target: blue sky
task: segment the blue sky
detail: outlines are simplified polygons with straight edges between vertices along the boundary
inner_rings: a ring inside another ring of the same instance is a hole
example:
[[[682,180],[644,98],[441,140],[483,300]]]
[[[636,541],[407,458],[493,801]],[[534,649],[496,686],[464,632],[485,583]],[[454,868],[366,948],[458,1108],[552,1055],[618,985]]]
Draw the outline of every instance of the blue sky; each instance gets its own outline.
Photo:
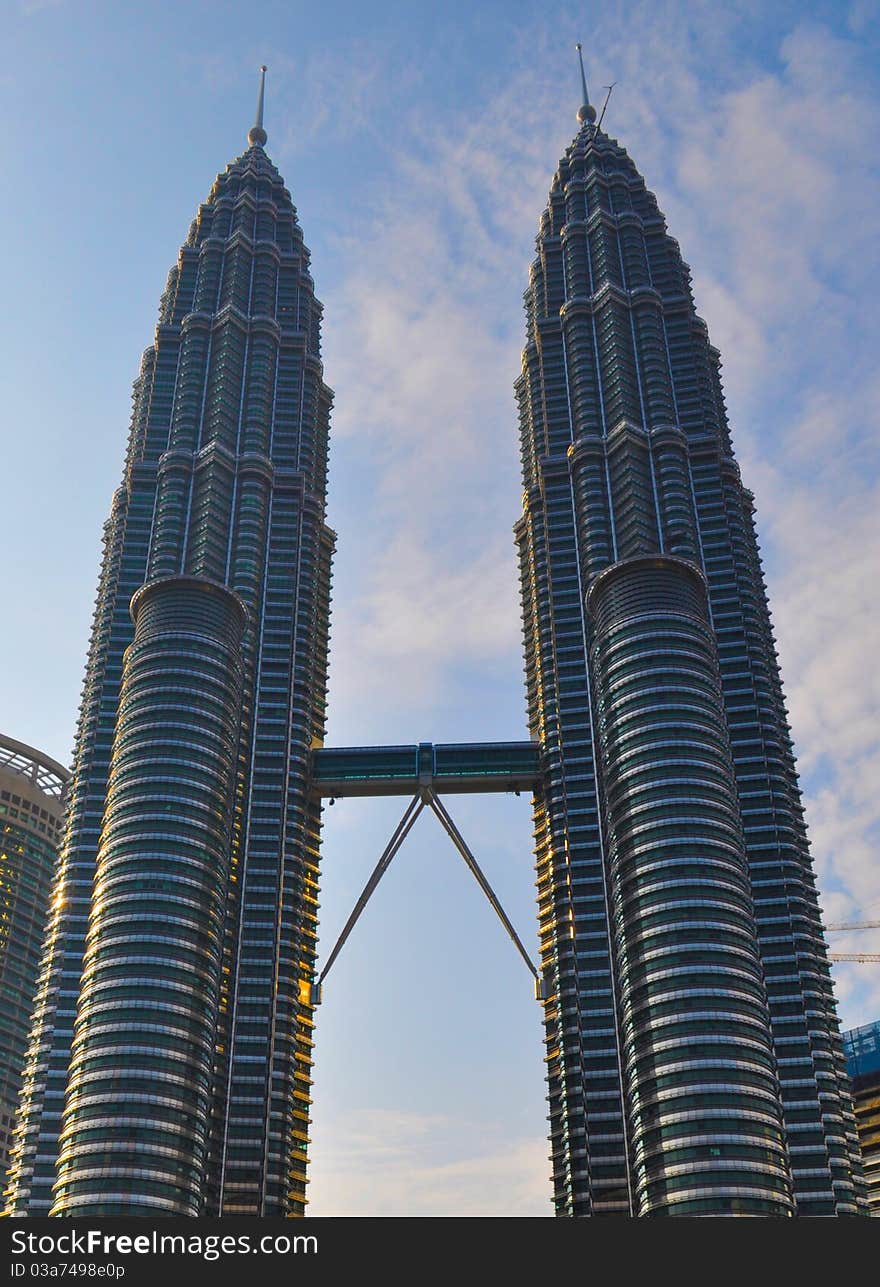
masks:
[[[692,266],[697,304],[720,351],[737,453],[757,500],[760,535],[822,897],[831,922],[880,914],[878,606],[878,158],[878,3],[523,3],[239,3],[1,0],[0,113],[7,197],[0,210],[6,307],[0,321],[5,630],[0,639],[0,728],[68,761],[98,567],[100,529],[120,473],[131,389],[168,269],[216,172],[245,146],[260,62],[268,62],[267,143],[297,202],[325,315],[325,376],[335,391],[329,520],[337,531],[328,741],[338,744],[524,736],[519,618],[511,530],[521,504],[512,385],[523,338],[521,304],[537,223],[557,160],[575,131],[578,96],[574,40],[583,40],[594,99],[617,80],[605,125],[634,155]],[[550,1213],[540,1017],[525,969],[434,819],[423,815],[329,976],[317,1029],[311,1201],[313,1213]],[[531,951],[536,951],[529,801],[503,797],[456,802],[453,812]],[[327,814],[320,947],[327,952],[396,820],[396,802],[343,801]],[[849,1026],[880,1016],[880,970],[856,964],[836,967],[842,1021]],[[876,936],[835,934],[834,950],[880,950]]]

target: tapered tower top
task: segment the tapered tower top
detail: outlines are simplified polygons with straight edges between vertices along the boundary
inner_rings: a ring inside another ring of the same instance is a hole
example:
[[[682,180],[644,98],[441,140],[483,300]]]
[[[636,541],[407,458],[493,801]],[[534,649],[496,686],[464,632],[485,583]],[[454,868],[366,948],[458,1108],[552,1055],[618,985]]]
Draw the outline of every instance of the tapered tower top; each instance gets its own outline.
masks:
[[[582,91],[582,103],[577,113],[577,120],[582,125],[586,123],[594,123],[597,115],[596,110],[590,103],[585,75],[582,52],[582,46],[579,41],[576,45],[579,60]]]
[[[265,64],[260,67],[260,82],[258,94],[256,119],[248,134],[248,143],[253,146],[264,147],[267,141],[267,134],[263,126],[265,79],[267,68]]]

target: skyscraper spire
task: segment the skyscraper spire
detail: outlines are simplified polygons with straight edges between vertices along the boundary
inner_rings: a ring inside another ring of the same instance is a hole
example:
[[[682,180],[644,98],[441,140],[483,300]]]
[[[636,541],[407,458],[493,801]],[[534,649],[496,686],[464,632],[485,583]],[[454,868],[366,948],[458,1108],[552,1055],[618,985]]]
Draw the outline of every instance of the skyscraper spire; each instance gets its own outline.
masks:
[[[596,122],[596,110],[590,103],[585,75],[582,52],[582,45],[578,41],[576,48],[578,52],[582,90],[582,104],[577,113],[577,119],[582,124]]]
[[[265,79],[267,69],[266,65],[261,65],[260,83],[259,87],[255,122],[248,134],[248,143],[252,146],[265,146],[267,139],[267,134],[263,126]]]

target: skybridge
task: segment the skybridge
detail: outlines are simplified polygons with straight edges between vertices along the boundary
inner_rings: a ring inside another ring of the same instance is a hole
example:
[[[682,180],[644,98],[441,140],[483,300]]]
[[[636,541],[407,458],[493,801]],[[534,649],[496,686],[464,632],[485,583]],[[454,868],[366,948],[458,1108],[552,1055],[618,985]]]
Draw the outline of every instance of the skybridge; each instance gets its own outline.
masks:
[[[315,983],[302,980],[302,1001],[312,1005],[321,1004],[323,982],[382,877],[425,807],[435,814],[492,907],[534,979],[536,998],[543,1001],[550,995],[550,985],[534,965],[458,827],[439,796],[466,793],[519,793],[538,789],[542,778],[540,748],[535,742],[504,742],[449,744],[429,743],[375,747],[320,748],[312,752],[310,782],[313,795],[330,801],[351,796],[410,796],[403,814]]]
[[[522,792],[534,790],[541,777],[540,747],[531,741],[449,744],[422,743],[411,745],[319,749],[313,752],[311,783],[313,793],[330,799],[354,796],[414,795],[427,786],[442,794]]]

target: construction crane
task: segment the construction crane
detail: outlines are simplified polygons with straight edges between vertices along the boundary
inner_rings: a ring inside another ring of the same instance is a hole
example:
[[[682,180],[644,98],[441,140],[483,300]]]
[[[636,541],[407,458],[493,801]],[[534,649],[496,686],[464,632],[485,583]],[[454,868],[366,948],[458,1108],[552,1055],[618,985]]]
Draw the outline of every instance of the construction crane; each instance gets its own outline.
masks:
[[[880,963],[880,954],[858,953],[828,953],[828,961],[835,962]],[[827,926],[827,932],[837,931],[844,932],[869,929],[880,929],[880,921],[863,921],[847,923],[835,923]]]
[[[826,926],[828,931],[847,931],[867,929],[880,929],[880,921],[864,921],[866,922],[844,923],[837,923]]]

